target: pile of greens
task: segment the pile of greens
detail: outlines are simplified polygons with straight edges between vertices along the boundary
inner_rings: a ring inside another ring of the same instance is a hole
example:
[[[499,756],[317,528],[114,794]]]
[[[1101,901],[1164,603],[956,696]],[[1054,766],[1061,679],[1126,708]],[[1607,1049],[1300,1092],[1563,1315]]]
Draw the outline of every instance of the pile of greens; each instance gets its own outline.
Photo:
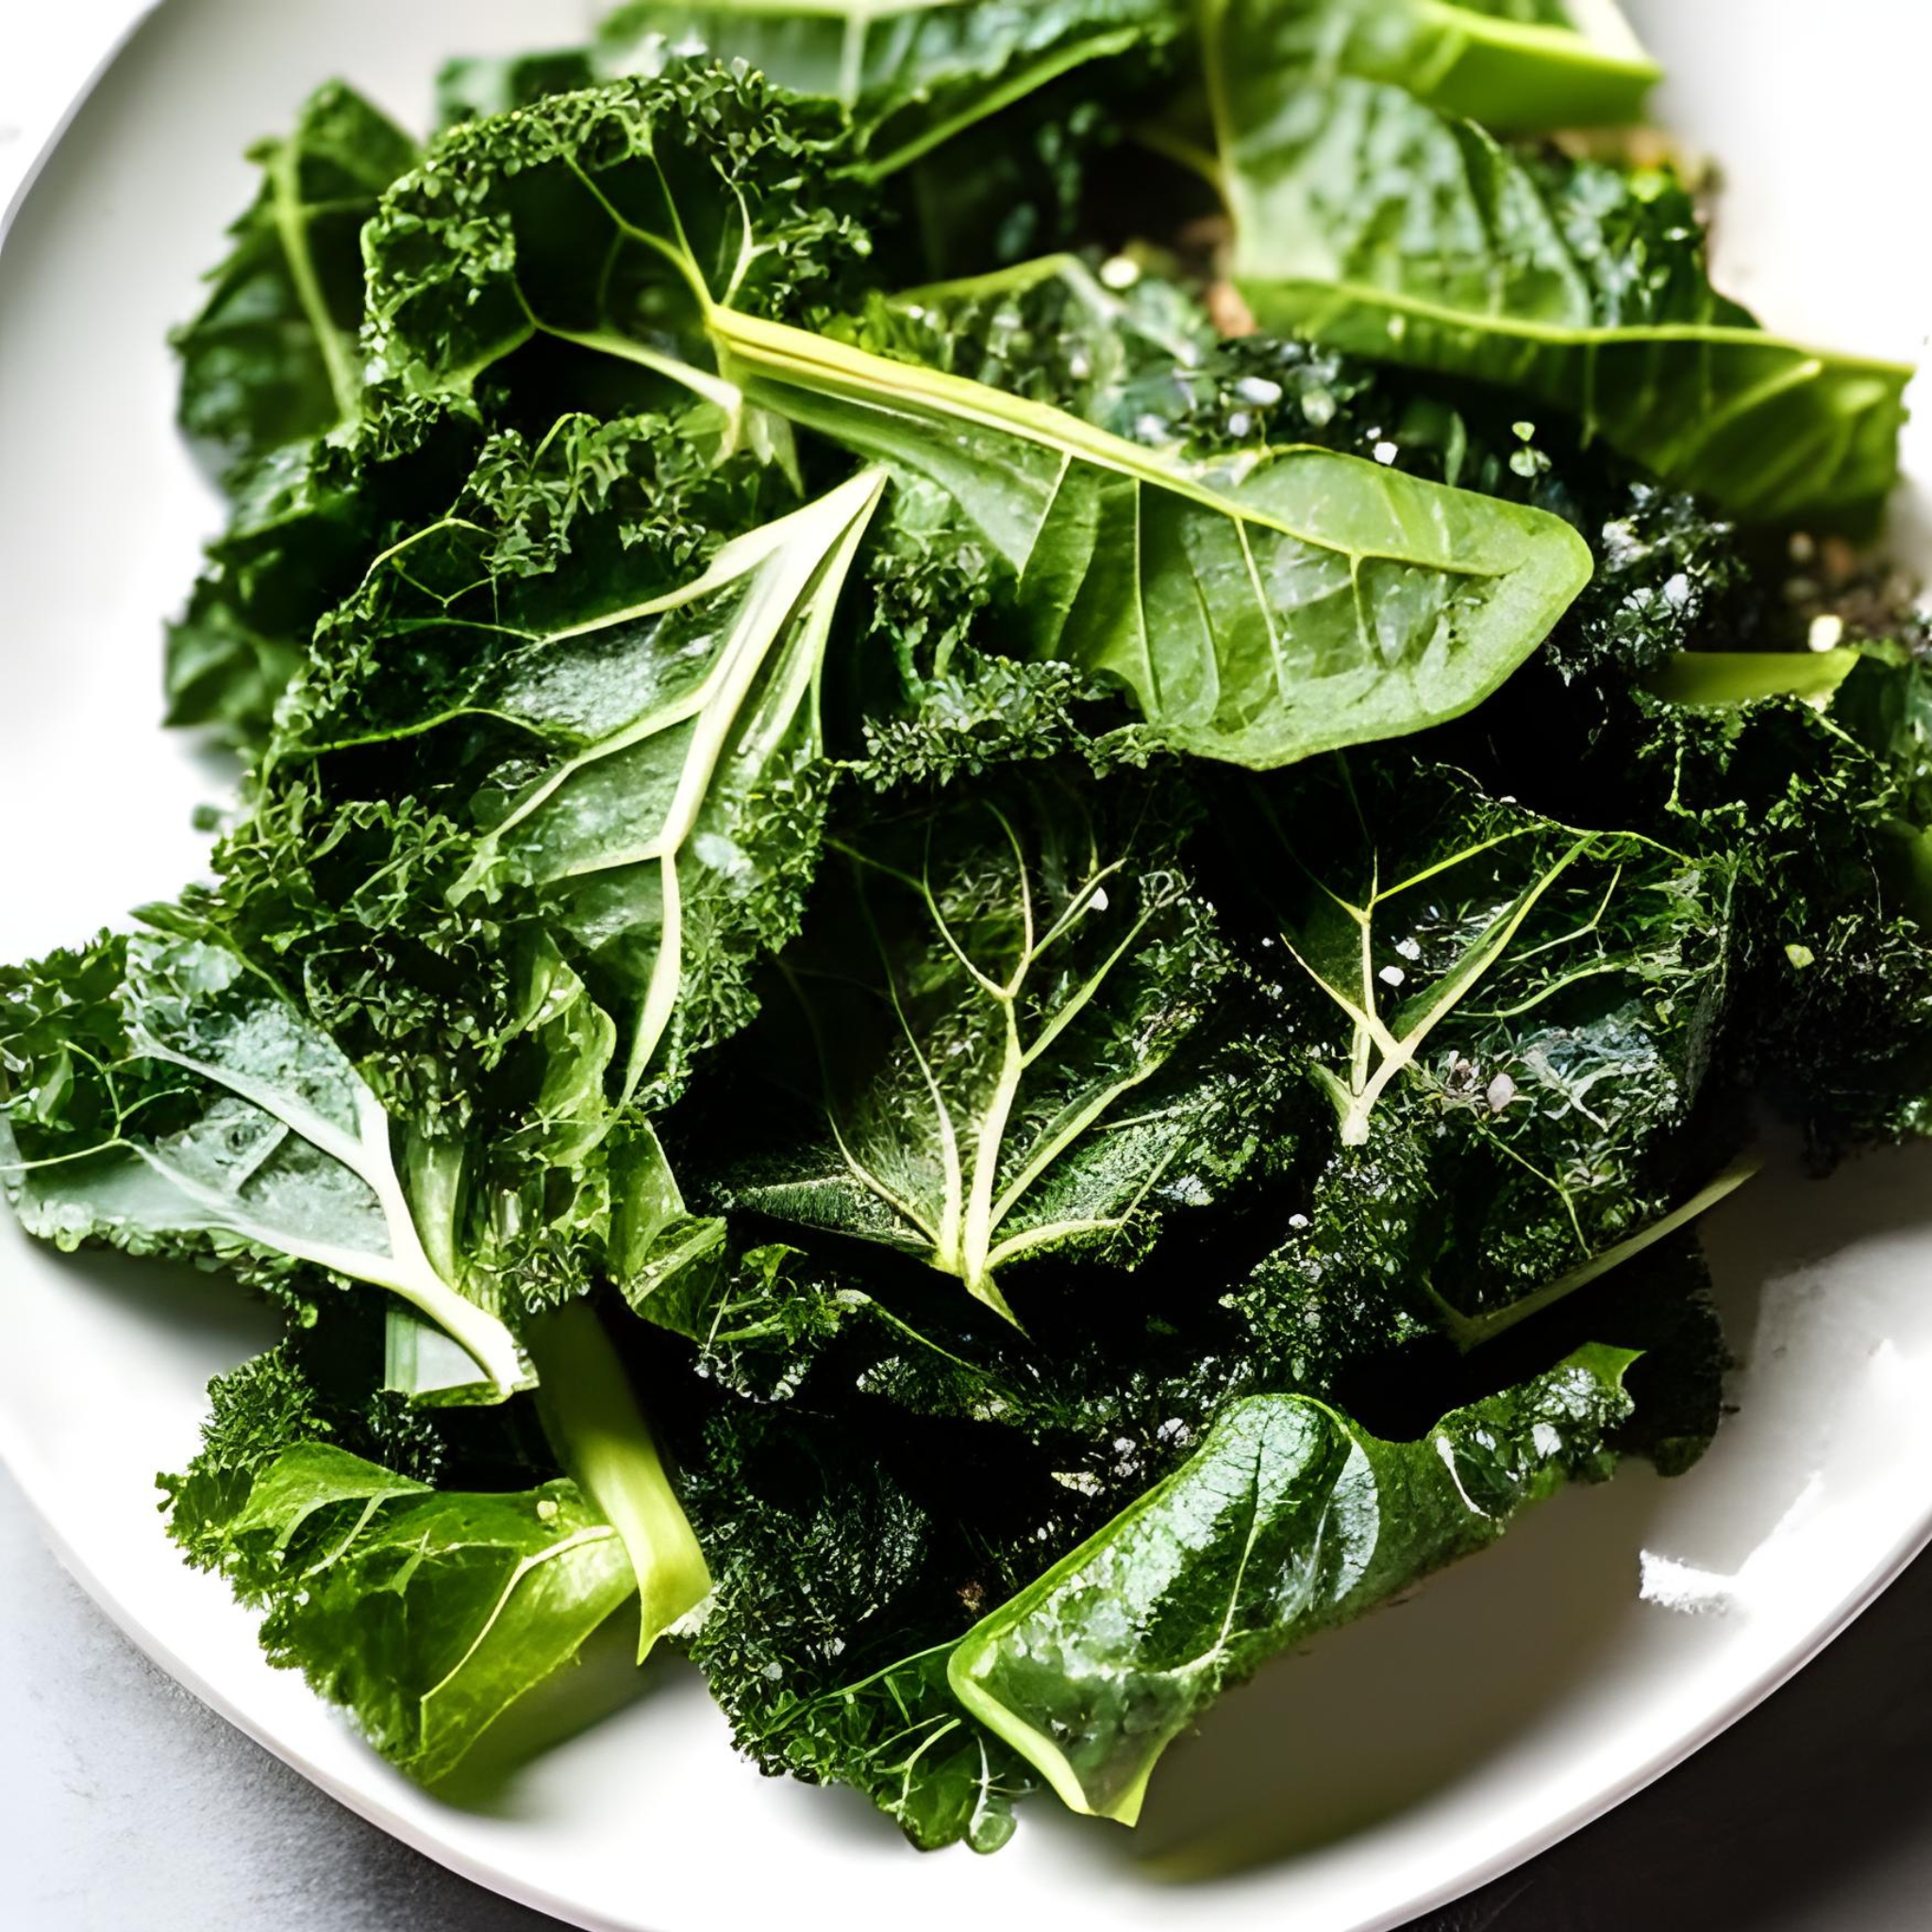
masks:
[[[1131,1824],[1162,1751],[1226,1685],[1498,1536],[1522,1507],[1636,1455],[1680,1473],[1717,1427],[1725,1357],[1696,1239],[1767,1103],[1797,1121],[1821,1164],[1932,1117],[1932,659],[1915,620],[1848,593],[1894,475],[1907,371],[1781,340],[1709,285],[1695,185],[1603,134],[1636,119],[1656,70],[1607,8],[1541,0],[729,0],[626,7],[591,46],[448,70],[444,126],[424,147],[340,84],[257,152],[262,183],[180,347],[183,424],[218,464],[233,514],[167,643],[171,721],[222,733],[248,769],[206,879],[117,932],[0,975],[0,1158],[28,1231],[227,1270],[286,1312],[282,1344],[214,1384],[202,1453],[163,1487],[174,1538],[262,1613],[263,1644],[426,1780],[614,1613],[689,1652],[760,1767],[864,1790],[921,1845],[1000,1846],[1029,1790]]]

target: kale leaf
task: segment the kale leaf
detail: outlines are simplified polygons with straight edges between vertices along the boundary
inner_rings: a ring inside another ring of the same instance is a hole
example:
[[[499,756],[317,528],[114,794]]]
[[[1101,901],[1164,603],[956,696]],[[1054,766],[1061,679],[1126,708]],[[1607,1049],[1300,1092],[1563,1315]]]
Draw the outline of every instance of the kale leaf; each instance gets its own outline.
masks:
[[[967,1710],[1036,1767],[1071,1808],[1135,1823],[1158,1757],[1214,1695],[1317,1630],[1344,1621],[1498,1535],[1519,1509],[1554,1492],[1574,1474],[1608,1473],[1605,1439],[1629,1407],[1621,1387],[1629,1356],[1592,1348],[1521,1390],[1445,1417],[1422,1441],[1393,1444],[1371,1437],[1328,1407],[1299,1395],[1260,1397],[1237,1407],[1188,1464],[983,1621],[952,1651],[947,1678]]]
[[[192,1480],[175,1491],[174,1532],[199,1563],[220,1571],[243,1603],[265,1611],[261,1639],[273,1663],[300,1669],[316,1691],[347,1708],[373,1745],[411,1775],[431,1783],[447,1774],[511,1702],[575,1656],[586,1639],[637,1589],[623,1541],[567,1481],[551,1482],[521,1494],[441,1492],[321,1441],[288,1446],[207,1511],[216,1492]]]
[[[230,464],[242,465],[352,425],[360,414],[361,374],[358,347],[364,298],[359,234],[385,192],[416,159],[415,143],[351,89],[333,81],[310,95],[288,136],[259,142],[249,154],[263,174],[257,198],[233,225],[231,253],[209,277],[213,286],[202,311],[174,338],[183,363],[180,421],[191,435],[212,443]]]
[[[844,840],[803,944],[785,956],[812,1059],[799,1084],[818,1096],[805,1138],[752,1150],[724,1186],[734,1207],[802,1225],[837,1230],[915,1256],[1004,1314],[1006,1273],[1027,1257],[1067,1247],[1130,1258],[1159,1214],[1211,1202],[1260,1157],[1284,1077],[1268,1043],[1242,1038],[1239,969],[1186,867],[1189,813],[1174,788],[1123,779],[1099,787],[1046,774],[957,803],[883,818],[868,834]]]
[[[1907,367],[1822,352],[1764,332],[1746,310],[1714,292],[1706,275],[1702,228],[1689,195],[1668,170],[1628,171],[1516,151],[1366,64],[1333,63],[1324,34],[1331,21],[1374,9],[1291,7],[1231,0],[1213,10],[1206,56],[1237,233],[1234,277],[1261,324],[1416,367],[1485,379],[1569,412],[1669,483],[1712,495],[1728,510],[1768,522],[1809,517],[1869,522],[1895,480]]]
[[[0,1144],[18,1154],[6,1169],[8,1198],[28,1231],[70,1250],[92,1240],[140,1253],[210,1257],[273,1283],[299,1267],[388,1290],[448,1334],[469,1357],[491,1399],[501,1400],[529,1380],[519,1345],[505,1324],[436,1267],[421,1239],[393,1157],[388,1115],[346,1058],[267,977],[217,938],[159,933],[114,941],[6,974],[6,1032],[0,1051],[8,1085]]]

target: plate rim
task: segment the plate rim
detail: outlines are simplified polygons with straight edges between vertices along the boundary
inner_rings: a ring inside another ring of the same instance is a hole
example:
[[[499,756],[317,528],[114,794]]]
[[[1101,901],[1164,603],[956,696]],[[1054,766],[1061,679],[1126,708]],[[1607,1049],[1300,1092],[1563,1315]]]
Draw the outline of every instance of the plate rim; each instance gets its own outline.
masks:
[[[135,1605],[111,1586],[61,1526],[55,1509],[59,1483],[50,1479],[7,1407],[0,1404],[0,1466],[13,1481],[44,1544],[93,1606],[139,1653],[225,1723],[357,1817],[470,1883],[585,1932],[642,1932],[642,1920],[616,1917],[565,1896],[504,1862],[493,1862],[395,1807],[373,1783],[359,1784],[317,1763],[301,1745],[256,1720],[143,1620]],[[1672,1773],[1788,1685],[1835,1642],[1932,1546],[1932,1491],[1916,1518],[1841,1598],[1834,1610],[1734,1691],[1589,1796],[1408,1898],[1321,1932],[1395,1932],[1508,1875],[1606,1816]],[[165,0],[129,0],[127,17],[115,27],[102,53],[69,97],[0,211],[0,259],[15,226],[83,108]]]

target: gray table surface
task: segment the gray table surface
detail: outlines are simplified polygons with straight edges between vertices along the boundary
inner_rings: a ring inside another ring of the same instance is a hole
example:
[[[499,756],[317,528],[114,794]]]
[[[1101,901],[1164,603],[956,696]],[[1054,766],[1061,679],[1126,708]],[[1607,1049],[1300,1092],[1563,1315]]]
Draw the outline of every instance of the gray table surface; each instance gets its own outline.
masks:
[[[133,1650],[58,1568],[10,1480],[0,1474],[0,1924],[22,1932],[535,1932],[557,1922],[477,1889],[357,1819],[207,1709]],[[1791,1686],[1675,1774],[1544,1857],[1410,1932],[1926,1932],[1932,1918],[1932,1557],[1925,1559]]]

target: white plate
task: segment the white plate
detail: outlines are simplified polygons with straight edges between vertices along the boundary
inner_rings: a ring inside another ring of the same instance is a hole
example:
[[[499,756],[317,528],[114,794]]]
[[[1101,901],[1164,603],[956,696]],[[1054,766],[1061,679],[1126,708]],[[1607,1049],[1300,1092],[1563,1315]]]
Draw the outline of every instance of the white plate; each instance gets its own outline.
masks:
[[[1016,1843],[995,1858],[918,1858],[853,1796],[763,1780],[735,1758],[698,1683],[674,1664],[631,1684],[609,1656],[562,1678],[521,1724],[562,1739],[525,1766],[479,1766],[458,1803],[412,1789],[374,1757],[294,1678],[269,1671],[221,1586],[184,1572],[160,1534],[150,1477],[191,1453],[206,1380],[267,1340],[266,1321],[219,1282],[102,1257],[57,1258],[1,1227],[0,1449],[79,1578],[150,1654],[244,1729],[354,1808],[468,1875],[582,1925],[691,1932],[708,1926],[918,1924],[932,1932],[1051,1920],[1068,1932],[1131,1932],[1199,1912],[1222,1927],[1356,1932],[1392,1925],[1507,1869],[1639,1788],[1763,1697],[1867,1604],[1932,1534],[1932,1297],[1925,1159],[1876,1158],[1827,1186],[1760,1182],[1711,1229],[1737,1352],[1739,1417],[1693,1475],[1668,1486],[1640,1472],[1546,1507],[1491,1553],[1232,1696],[1166,1763],[1138,1837],[1031,1806]],[[222,225],[253,189],[240,151],[337,70],[420,125],[441,56],[570,38],[582,20],[569,0],[170,0],[108,70],[30,193],[0,261],[0,958],[75,939],[196,871],[203,848],[190,816],[225,775],[156,728],[158,619],[180,599],[216,506],[173,435],[167,325],[189,313]],[[1932,315],[1932,273],[1921,216],[1925,30],[1893,0],[1661,0],[1633,8],[1678,76],[1665,110],[1730,165],[1724,249],[1728,281],[1781,325],[1874,352],[1916,354]]]

